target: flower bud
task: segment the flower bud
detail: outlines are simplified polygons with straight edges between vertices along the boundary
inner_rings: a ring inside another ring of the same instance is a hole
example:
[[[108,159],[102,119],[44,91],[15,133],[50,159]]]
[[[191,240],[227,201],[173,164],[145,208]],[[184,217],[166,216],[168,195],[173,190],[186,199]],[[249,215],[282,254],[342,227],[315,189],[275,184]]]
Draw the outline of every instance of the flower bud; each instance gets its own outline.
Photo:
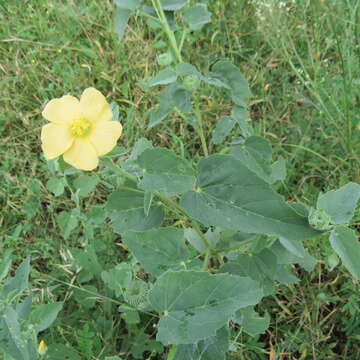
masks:
[[[167,53],[163,53],[159,55],[158,54],[157,61],[160,66],[169,66],[173,61],[173,55],[169,52],[165,52]]]
[[[183,81],[183,87],[187,90],[191,92],[196,91],[199,87],[201,82],[199,78],[192,76],[186,76],[184,80]]]
[[[42,339],[39,344],[38,348],[37,352],[38,350],[39,355],[43,356],[45,355],[47,351],[47,346],[46,344]]]
[[[321,209],[311,209],[308,218],[310,225],[316,229],[317,230],[329,230],[332,228],[331,217],[327,214],[325,210]]]

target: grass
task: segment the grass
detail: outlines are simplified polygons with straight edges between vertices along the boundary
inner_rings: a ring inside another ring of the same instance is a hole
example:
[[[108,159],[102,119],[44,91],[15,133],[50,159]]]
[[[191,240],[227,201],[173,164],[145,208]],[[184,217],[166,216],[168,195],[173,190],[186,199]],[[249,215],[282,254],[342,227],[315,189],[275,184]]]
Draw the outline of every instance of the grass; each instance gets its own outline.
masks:
[[[79,240],[72,238],[65,240],[59,235],[56,216],[60,211],[73,208],[72,202],[65,197],[54,197],[46,188],[49,170],[39,148],[39,131],[44,122],[40,111],[48,100],[66,93],[79,95],[85,87],[95,86],[119,105],[124,129],[121,145],[127,147],[143,136],[151,139],[155,144],[175,149],[178,153],[193,154],[198,148],[186,126],[176,118],[157,128],[148,131],[145,114],[155,103],[152,96],[141,91],[139,81],[157,71],[156,58],[157,50],[152,46],[156,35],[138,19],[132,20],[124,42],[120,44],[112,28],[113,5],[108,1],[13,0],[0,2],[0,128],[2,135],[0,142],[1,161],[0,166],[0,253],[10,247],[19,261],[28,254],[32,257],[34,285],[37,299],[67,298],[65,311],[48,337],[70,344],[85,358],[101,358],[105,347],[126,349],[136,341],[134,334],[116,336],[120,326],[111,304],[102,301],[93,316],[86,306],[80,306],[82,293],[69,288],[76,276],[67,248],[78,245]],[[276,154],[284,156],[288,164],[287,186],[281,189],[288,198],[301,198],[313,203],[319,192],[338,187],[349,181],[359,181],[359,144],[360,55],[359,33],[360,21],[360,0],[294,2],[287,11],[276,1],[223,1],[212,1],[213,23],[185,43],[185,58],[205,70],[218,58],[230,58],[241,68],[249,80],[254,95],[251,105],[251,115],[257,132],[272,141]],[[360,359],[358,349],[360,329],[359,286],[341,266],[330,272],[325,262],[319,262],[314,272],[310,274],[299,271],[302,282],[281,289],[277,298],[266,299],[261,310],[271,313],[272,321],[267,333],[257,339],[236,331],[238,350],[232,354],[234,359]],[[203,98],[202,106],[207,116],[205,126],[208,139],[218,117],[230,108],[221,98],[209,95]],[[122,257],[113,234],[105,230],[102,240],[108,242],[106,257],[116,264]],[[307,246],[317,258],[328,258],[332,253],[324,238],[321,243],[308,242]],[[82,204],[86,208],[101,201],[104,189],[100,189]],[[101,333],[102,339],[98,339],[93,335]]]

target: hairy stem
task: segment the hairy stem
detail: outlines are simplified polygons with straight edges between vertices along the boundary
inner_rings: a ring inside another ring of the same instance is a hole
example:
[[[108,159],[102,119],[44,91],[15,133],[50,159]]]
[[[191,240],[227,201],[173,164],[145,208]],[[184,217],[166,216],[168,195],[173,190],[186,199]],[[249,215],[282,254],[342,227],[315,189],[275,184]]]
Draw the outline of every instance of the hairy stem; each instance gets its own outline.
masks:
[[[180,217],[184,217],[189,220],[191,224],[200,237],[204,244],[206,251],[204,262],[204,269],[205,267],[207,270],[209,258],[211,254],[211,247],[204,234],[201,230],[199,223],[195,220],[191,218],[183,208],[175,201],[165,196],[159,191],[154,191],[154,195],[159,198],[166,208],[174,213]],[[138,183],[138,178],[137,178],[126,171],[116,164],[110,159],[104,159],[105,164],[110,168],[116,173],[128,179],[133,182]]]
[[[176,58],[178,62],[182,62],[182,58],[180,50],[176,40],[174,32],[171,29],[168,22],[161,4],[160,0],[152,0],[152,3],[158,16],[169,41],[169,43]]]

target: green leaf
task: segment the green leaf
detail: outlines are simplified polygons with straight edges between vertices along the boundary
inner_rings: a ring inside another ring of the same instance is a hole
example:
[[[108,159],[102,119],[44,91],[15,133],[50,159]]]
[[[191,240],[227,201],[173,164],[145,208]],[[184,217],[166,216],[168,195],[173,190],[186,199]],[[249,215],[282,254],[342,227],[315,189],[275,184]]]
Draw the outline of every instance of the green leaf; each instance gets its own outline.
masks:
[[[173,360],[225,360],[226,356],[229,346],[229,331],[227,325],[217,331],[216,335],[200,341],[197,344],[181,345],[178,346],[176,354]]]
[[[292,269],[288,266],[279,264],[277,267],[277,271],[275,275],[275,280],[279,282],[281,284],[292,284],[297,283],[301,280],[295,276],[292,272]]]
[[[230,90],[231,96],[234,103],[243,107],[246,107],[246,102],[252,95],[247,81],[239,69],[233,64],[229,61],[219,61],[213,66],[211,74],[212,78],[219,81],[222,86]]]
[[[115,10],[114,19],[113,21],[114,25],[114,29],[117,34],[120,41],[123,39],[125,33],[126,27],[130,18],[132,11],[117,6]]]
[[[103,271],[101,274],[101,277],[105,283],[110,289],[114,290],[117,297],[120,297],[125,289],[129,287],[132,281],[132,265],[124,262],[115,266],[115,267],[107,271]]]
[[[345,226],[338,226],[330,233],[330,241],[331,245],[335,251],[341,259],[344,265],[354,277],[360,280],[360,243],[355,232],[349,228]]]
[[[189,63],[188,63],[183,62],[176,65],[175,68],[176,73],[180,76],[192,76],[197,78],[201,80],[206,80],[204,76],[197,70],[195,66]]]
[[[250,116],[248,110],[244,107],[235,105],[232,111],[231,115],[234,120],[239,126],[242,133],[242,136],[245,138],[252,136],[254,133],[253,129],[250,123]]]
[[[185,113],[191,112],[192,108],[191,99],[191,92],[186,90],[178,84],[176,83],[170,85],[160,92],[160,101],[158,109],[150,112],[149,129],[157,125],[161,122],[176,108]]]
[[[307,271],[312,271],[317,263],[316,259],[307,252],[300,241],[292,240],[280,237],[278,240],[273,243],[270,249],[277,257],[277,261],[279,265],[298,264],[303,267]]]
[[[225,264],[221,267],[221,272],[234,274],[238,275],[252,278],[254,280],[262,282],[267,279],[273,279],[276,273],[277,267],[277,259],[275,254],[268,249],[265,249],[260,252],[255,254],[242,254],[238,255],[235,261],[229,262]]]
[[[332,222],[336,224],[343,224],[347,223],[351,220],[354,215],[355,210],[358,202],[360,198],[360,185],[356,183],[349,183],[337,190],[333,190],[328,192],[324,194],[320,194],[317,203],[317,208],[320,209],[325,210],[328,215],[330,215]]]
[[[177,74],[173,68],[171,67],[167,67],[159,72],[157,75],[151,78],[147,81],[147,86],[151,87],[170,84],[176,82],[177,78]]]
[[[206,249],[205,245],[203,241],[198,233],[195,229],[191,228],[186,228],[184,232],[184,235],[186,239],[195,249],[201,253],[203,253]]]
[[[12,307],[8,306],[2,311],[0,311],[0,348],[17,360],[36,360],[35,347],[30,342],[26,342],[23,335],[22,337],[21,329],[17,313]]]
[[[120,8],[130,10],[135,10],[140,7],[141,3],[141,1],[139,0],[114,0],[116,5]]]
[[[32,311],[31,311],[28,323],[33,325],[37,334],[42,331],[50,327],[57,317],[62,308],[63,304],[62,302],[57,302],[49,304],[40,304],[36,305]]]
[[[140,138],[134,145],[133,149],[132,149],[130,157],[125,161],[123,162],[122,166],[124,170],[132,174],[138,178],[141,174],[142,176],[142,171],[138,165],[136,161],[140,154],[147,149],[149,149],[153,148],[152,142],[148,140],[145,138]]]
[[[70,236],[72,232],[78,225],[78,217],[74,216],[72,212],[62,211],[56,216],[56,220],[60,228],[61,232],[61,234],[66,241]]]
[[[252,336],[254,336],[265,333],[269,326],[270,322],[270,317],[267,312],[263,318],[251,307],[247,307],[239,310],[236,314],[233,319],[233,321],[242,326],[245,332]]]
[[[188,0],[160,0],[161,3],[164,10],[169,11],[173,11],[178,10],[182,8],[186,5]]]
[[[283,198],[272,190],[268,184],[251,171],[240,161],[233,156],[216,154],[200,160],[198,167],[198,191],[190,191],[182,196],[181,204],[190,216],[208,226],[217,226],[222,228],[238,230],[248,233],[257,233],[271,235],[282,236],[290,239],[299,240],[315,236],[320,233],[309,227],[307,220],[298,214],[284,202]]]
[[[194,170],[189,162],[173,153],[172,151],[164,148],[156,148],[146,150],[140,155],[137,162],[144,171],[144,175],[138,186],[142,189],[148,191],[159,190],[170,193],[181,194],[194,188],[195,182]]]
[[[25,320],[29,314],[31,309],[32,301],[33,297],[31,292],[21,303],[17,304],[16,309],[17,314],[19,319],[21,320]]]
[[[52,177],[47,181],[46,186],[46,188],[56,196],[59,196],[63,194],[64,190],[64,182],[62,178]]]
[[[112,221],[111,225],[114,232],[121,234],[129,230],[145,231],[151,228],[160,226],[164,217],[164,210],[159,206],[152,206],[150,207],[148,216],[145,215],[144,208],[144,192],[134,189],[133,190],[129,189],[118,190],[112,193],[108,199],[106,207],[110,213],[110,217]]]
[[[274,164],[271,165],[271,172],[272,172],[271,176],[272,178],[271,183],[273,183],[277,181],[284,181],[286,178],[287,173],[286,168],[286,161],[281,155]]]
[[[206,24],[210,22],[211,22],[211,12],[208,11],[207,5],[202,3],[198,3],[191,6],[187,8],[183,15],[184,20],[187,24],[191,30],[196,30],[200,29]]]
[[[117,356],[111,356],[109,357],[105,357],[105,360],[121,360],[123,359]]]
[[[83,358],[79,356],[75,350],[69,345],[66,346],[62,344],[51,343],[49,344],[48,345],[48,353],[47,355],[49,359],[54,360],[82,360]]]
[[[30,258],[26,258],[20,265],[17,269],[14,277],[12,277],[5,283],[2,294],[4,296],[11,294],[12,297],[18,297],[24,290],[24,289],[28,287],[29,276],[30,272]]]
[[[96,295],[98,291],[96,287],[92,285],[84,285],[80,288],[78,288],[74,289],[74,297],[79,304],[81,306],[85,309],[88,310],[92,308],[96,303]]]
[[[74,182],[74,184],[75,190],[79,190],[79,196],[86,196],[90,194],[95,188],[99,182],[99,178],[94,176],[82,175],[81,174]]]
[[[188,271],[168,271],[158,278],[150,294],[150,302],[154,309],[163,314],[160,319],[158,326],[157,340],[166,345],[171,344],[192,344],[215,335],[217,330],[224,326],[234,312],[243,307],[256,304],[261,300],[262,292],[258,283],[250,279],[227,274],[212,275],[206,272]]]
[[[222,116],[224,117],[220,118],[212,134],[212,140],[214,144],[221,144],[230,133],[236,124],[236,122],[231,117],[227,116]]]
[[[252,171],[265,181],[270,184],[273,182],[271,163],[272,157],[272,148],[269,142],[265,139],[261,137],[257,136],[248,137],[242,145],[234,146],[231,150],[231,154],[243,163],[246,167]]]
[[[132,231],[126,232],[123,236],[123,240],[137,259],[144,267],[149,272],[156,276],[158,276],[168,269],[179,265],[188,260],[189,254],[184,242],[184,234],[183,230],[168,227],[170,228],[162,228],[154,229],[142,232],[136,232]]]
[[[121,315],[121,318],[125,321],[127,325],[134,325],[140,323],[140,317],[138,311],[134,310],[128,310]]]
[[[94,247],[89,244],[87,246],[81,249],[76,248],[71,250],[71,252],[77,265],[83,268],[83,269],[86,273],[91,274],[95,276],[99,276],[100,275],[102,271],[102,267],[99,261],[95,251]]]
[[[2,281],[8,274],[10,270],[12,261],[12,253],[10,249],[9,249],[5,251],[5,254],[4,254],[0,264],[0,281]]]

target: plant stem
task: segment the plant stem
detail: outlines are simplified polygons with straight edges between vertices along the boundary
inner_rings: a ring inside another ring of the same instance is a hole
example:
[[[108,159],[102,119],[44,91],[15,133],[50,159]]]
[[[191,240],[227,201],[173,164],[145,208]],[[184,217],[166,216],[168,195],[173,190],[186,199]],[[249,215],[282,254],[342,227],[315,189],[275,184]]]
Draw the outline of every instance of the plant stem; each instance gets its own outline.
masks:
[[[223,252],[227,252],[234,251],[243,247],[250,244],[252,241],[253,240],[248,240],[240,243],[231,247],[226,248],[214,249],[212,251],[213,254],[218,254]]]
[[[197,133],[199,135],[203,152],[205,157],[208,157],[209,154],[203,129],[202,125],[202,121],[200,112],[197,105],[196,115],[198,122],[198,126],[196,126],[192,125],[194,129]],[[185,115],[177,108],[176,107],[176,111],[181,118],[188,122]]]
[[[204,271],[208,271],[209,263],[211,256],[211,248],[209,247],[206,249],[205,256],[203,264],[203,269]]]
[[[180,42],[180,45],[178,45],[174,33],[171,29],[168,22],[161,4],[160,0],[151,0],[154,7],[156,11],[165,32],[167,36],[171,47],[176,58],[177,62],[181,63],[182,61],[181,51],[184,43],[187,32],[187,29],[184,29]],[[198,126],[194,127],[198,134],[200,138],[202,147],[205,157],[208,157],[209,154],[204,133],[201,115],[198,103],[197,101],[196,106],[196,115],[198,122]]]
[[[171,47],[178,62],[182,62],[182,58],[181,53],[176,40],[174,32],[171,29],[168,22],[161,4],[160,0],[152,0],[152,3],[159,18],[165,32],[167,36]]]
[[[209,152],[207,147],[205,135],[204,136],[203,124],[198,102],[196,102],[196,107],[195,111],[198,123],[198,127],[197,131],[200,138],[202,147],[205,157],[207,157],[209,156]]]
[[[185,210],[178,204],[173,200],[165,196],[158,191],[154,191],[154,195],[158,197],[165,206],[167,208],[178,216],[187,218],[191,223],[193,227],[198,234],[202,240],[206,249],[206,253],[204,263],[204,267],[207,266],[208,261],[211,253],[211,247],[205,236],[201,230],[199,224],[189,216]],[[106,165],[114,171],[114,172],[119,174],[132,181],[133,182],[138,183],[138,179],[134,176],[130,174],[119,166],[114,163],[111,159],[104,159]]]

